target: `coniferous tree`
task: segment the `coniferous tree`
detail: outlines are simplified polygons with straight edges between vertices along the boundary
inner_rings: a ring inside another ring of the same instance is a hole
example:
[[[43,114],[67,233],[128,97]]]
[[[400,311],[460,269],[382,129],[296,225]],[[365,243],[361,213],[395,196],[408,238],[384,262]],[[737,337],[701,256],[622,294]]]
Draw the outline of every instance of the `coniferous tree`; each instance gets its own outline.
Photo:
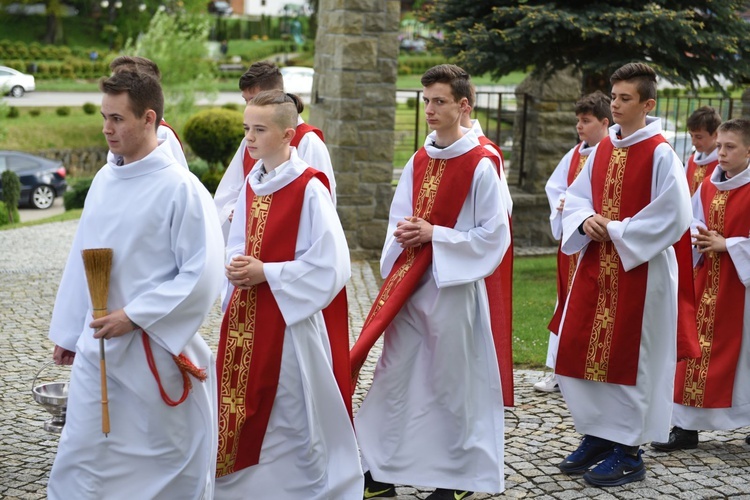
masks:
[[[716,77],[724,77],[737,84],[750,82],[750,23],[744,21],[738,14],[750,6],[747,0],[714,0],[594,1],[578,0],[560,1],[530,0],[511,1],[483,0],[432,0],[424,5],[424,17],[444,32],[444,38],[438,45],[446,54],[469,71],[478,74],[489,73],[498,77],[513,71],[530,69],[542,76],[572,65],[588,76],[588,87],[599,87],[618,66],[633,61],[646,61],[663,76],[676,83],[697,86],[701,76],[710,86],[721,87]]]

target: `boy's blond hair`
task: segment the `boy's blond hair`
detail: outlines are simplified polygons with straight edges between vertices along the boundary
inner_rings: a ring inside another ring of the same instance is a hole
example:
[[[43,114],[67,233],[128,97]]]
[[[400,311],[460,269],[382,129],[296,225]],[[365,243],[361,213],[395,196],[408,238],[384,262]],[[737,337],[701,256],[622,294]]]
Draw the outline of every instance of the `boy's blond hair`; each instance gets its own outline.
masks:
[[[737,118],[721,123],[718,128],[718,132],[733,132],[740,136],[744,146],[750,147],[750,120],[743,118]]]
[[[248,102],[248,106],[275,106],[274,118],[274,122],[283,129],[296,128],[299,114],[303,111],[304,106],[300,98],[294,94],[286,93],[280,90],[266,90],[257,94],[252,100]]]

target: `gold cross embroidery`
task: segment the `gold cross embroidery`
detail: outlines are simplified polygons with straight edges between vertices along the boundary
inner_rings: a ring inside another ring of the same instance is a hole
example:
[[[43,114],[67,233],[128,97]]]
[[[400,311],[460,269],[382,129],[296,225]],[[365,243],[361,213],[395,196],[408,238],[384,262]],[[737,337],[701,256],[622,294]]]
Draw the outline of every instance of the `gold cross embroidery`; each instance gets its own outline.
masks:
[[[604,268],[605,274],[609,276],[616,270],[619,262],[617,258],[613,254],[608,253],[603,264]]]
[[[603,313],[604,314],[598,314],[596,318],[597,320],[601,322],[601,329],[606,329],[609,323],[613,320],[613,317],[610,313],[610,309],[606,307]]]
[[[252,210],[252,215],[255,219],[260,218],[261,212],[268,212],[270,208],[270,197],[266,196],[256,196],[253,203]]]
[[[604,376],[607,374],[604,370],[600,368],[600,363],[596,361],[592,367],[587,368],[587,374],[591,380],[600,381],[604,381]]]
[[[244,397],[238,397],[236,393],[236,389],[232,388],[229,395],[222,398],[222,404],[229,405],[229,414],[235,414],[238,406],[244,406]]]
[[[230,329],[228,332],[228,336],[242,341],[246,339],[246,333],[248,337],[252,337],[252,331],[246,329],[246,323],[239,323],[236,330]]]
[[[692,382],[694,383],[689,387],[685,389],[685,393],[689,396],[689,400],[697,400],[698,397],[703,395],[703,390],[698,388],[696,382]]]

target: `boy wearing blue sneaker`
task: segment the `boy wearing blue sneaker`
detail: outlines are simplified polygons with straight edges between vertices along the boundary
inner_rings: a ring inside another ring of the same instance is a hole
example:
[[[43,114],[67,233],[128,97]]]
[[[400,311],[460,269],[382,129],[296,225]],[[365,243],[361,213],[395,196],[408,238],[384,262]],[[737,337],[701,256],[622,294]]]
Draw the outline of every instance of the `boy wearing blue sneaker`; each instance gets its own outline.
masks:
[[[563,214],[562,251],[567,254],[581,253],[562,320],[556,369],[561,390],[579,432],[584,435],[581,445],[558,466],[565,473],[584,473],[584,479],[594,486],[614,486],[644,479],[646,472],[639,445],[654,440],[665,440],[669,434],[674,378],[677,356],[677,315],[678,293],[677,260],[673,246],[688,229],[692,216],[689,192],[682,163],[662,135],[660,119],[646,116],[655,108],[656,78],[654,70],[644,63],[628,63],[612,74],[611,109],[615,124],[587,160],[583,170],[568,189]]]

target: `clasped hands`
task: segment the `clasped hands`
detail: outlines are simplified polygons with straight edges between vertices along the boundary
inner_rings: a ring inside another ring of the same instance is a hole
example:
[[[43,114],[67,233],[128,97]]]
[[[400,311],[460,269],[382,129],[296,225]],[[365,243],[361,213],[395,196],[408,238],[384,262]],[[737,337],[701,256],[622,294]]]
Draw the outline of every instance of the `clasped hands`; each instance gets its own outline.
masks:
[[[393,234],[396,240],[402,248],[416,247],[420,245],[431,241],[433,234],[433,225],[421,218],[414,216],[406,216],[403,221],[397,222],[397,228]]]
[[[594,241],[601,242],[612,241],[607,230],[607,224],[612,220],[599,214],[594,214],[594,215],[586,219],[583,224],[583,232]]]
[[[265,282],[266,278],[263,269],[263,262],[251,256],[244,255],[240,255],[233,258],[229,264],[225,266],[225,274],[230,283],[235,287],[241,289],[248,289],[258,284]]]
[[[727,252],[726,239],[716,231],[711,230],[701,227],[697,227],[698,232],[692,235],[692,240],[699,253],[718,252]]]

